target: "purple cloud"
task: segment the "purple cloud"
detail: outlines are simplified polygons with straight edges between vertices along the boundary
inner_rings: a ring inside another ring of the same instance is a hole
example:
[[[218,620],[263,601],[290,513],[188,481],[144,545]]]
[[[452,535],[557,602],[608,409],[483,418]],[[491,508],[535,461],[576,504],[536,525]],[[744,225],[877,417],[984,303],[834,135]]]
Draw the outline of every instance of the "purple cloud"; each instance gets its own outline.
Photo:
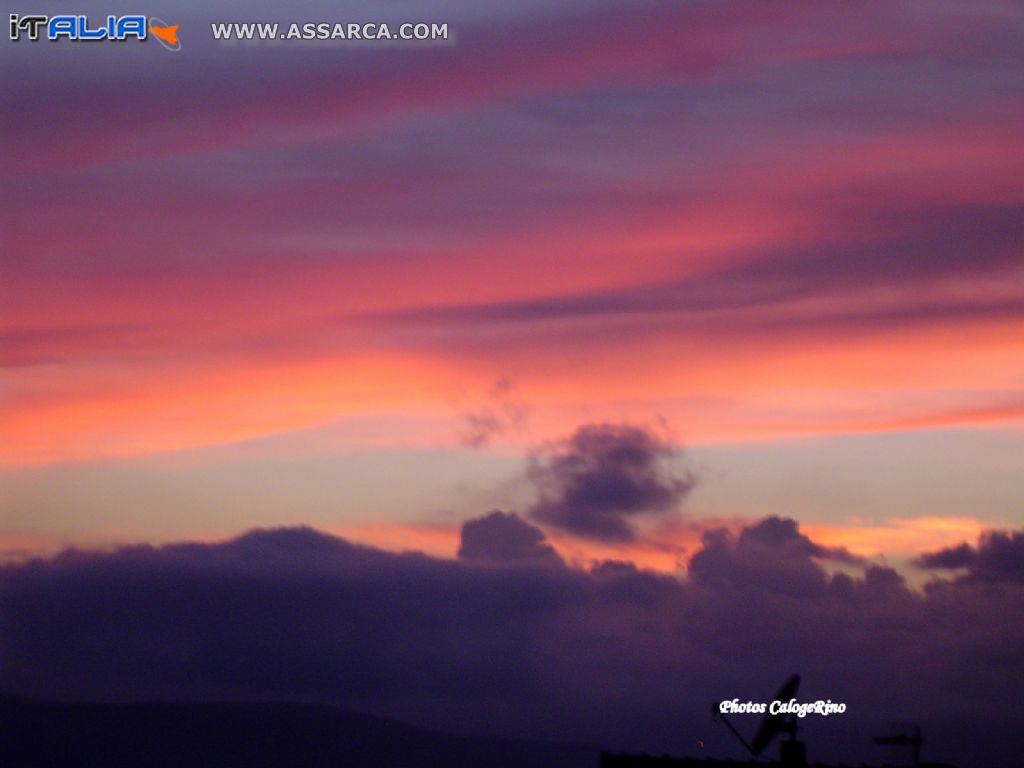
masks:
[[[843,549],[830,549],[817,544],[800,532],[796,520],[772,516],[744,529],[735,538],[725,529],[716,529],[706,532],[702,538],[702,547],[690,561],[689,572],[692,579],[702,584],[723,584],[738,588],[755,585],[782,593],[801,595],[822,595],[828,587],[828,579],[815,560],[829,558],[851,563],[860,560]]]
[[[967,569],[961,578],[991,582],[1002,582],[1007,581],[1024,583],[1024,531],[988,531],[981,536],[976,547],[964,542],[955,546],[921,554],[917,561],[918,566],[928,569]]]
[[[1021,267],[1020,247],[1024,240],[1024,208],[1018,205],[921,205],[912,199],[881,203],[878,210],[852,205],[835,195],[829,217],[858,232],[865,242],[850,243],[820,242],[809,246],[753,250],[745,262],[693,276],[607,290],[497,303],[423,307],[376,315],[376,319],[400,323],[473,324],[533,323],[594,317],[605,318],[640,315],[687,317],[709,312],[730,313],[759,308],[774,308],[774,314],[756,316],[755,324],[784,324],[789,317],[779,309],[794,301],[824,296],[848,301],[850,294],[896,283],[935,285],[947,279],[960,282],[1003,274]],[[950,311],[1020,315],[1020,296],[995,301],[983,291],[970,301],[944,302],[937,313]],[[901,319],[935,319],[929,304],[911,303],[909,307],[881,307],[886,324]],[[879,307],[855,302],[839,319],[850,325],[878,323]],[[820,213],[821,201],[815,201],[807,211]]]
[[[667,463],[676,453],[670,446],[649,430],[634,425],[590,424],[581,427],[566,441],[551,452],[534,457],[527,475],[537,489],[538,499],[529,512],[533,518],[581,536],[614,541],[625,541],[634,538],[633,519],[640,515],[669,513],[674,511],[697,482],[692,475],[675,475]]]
[[[544,534],[540,529],[524,521],[516,514],[495,510],[483,516],[463,523],[461,534],[461,542],[458,554],[459,558],[467,560],[490,561],[505,563],[518,562],[549,563],[555,565],[563,564],[561,559],[552,547],[546,542]]]
[[[804,674],[805,696],[847,702],[847,716],[802,724],[814,758],[878,759],[869,740],[890,720],[914,720],[924,726],[929,756],[981,767],[1012,762],[1021,721],[1016,681],[1023,675],[1024,587],[1011,571],[984,583],[974,580],[935,582],[923,593],[912,591],[894,570],[873,565],[858,576],[825,574],[815,562],[822,550],[790,520],[768,518],[731,537],[711,532],[692,561],[689,580],[640,571],[629,564],[603,563],[588,571],[549,565],[546,557],[519,557],[547,551],[534,528],[500,512],[466,524],[460,561],[364,548],[308,529],[259,530],[225,543],[127,547],[106,554],[76,551],[0,569],[0,691],[64,699],[284,699],[333,702],[448,730],[579,741],[615,748],[692,751],[698,738],[717,754],[735,754],[731,740],[708,719],[707,706],[713,699],[765,697],[793,669]],[[980,548],[1001,560],[1024,532],[991,536]],[[496,542],[504,531],[518,540],[510,557]]]

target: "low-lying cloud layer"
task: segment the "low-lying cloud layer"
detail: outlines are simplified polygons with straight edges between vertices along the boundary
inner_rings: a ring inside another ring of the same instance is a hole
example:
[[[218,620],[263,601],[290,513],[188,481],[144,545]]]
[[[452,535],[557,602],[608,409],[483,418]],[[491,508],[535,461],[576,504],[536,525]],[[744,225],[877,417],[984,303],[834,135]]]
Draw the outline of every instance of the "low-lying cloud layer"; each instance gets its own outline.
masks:
[[[799,531],[797,521],[769,516],[754,525],[744,528],[736,538],[725,528],[709,530],[702,536],[702,547],[690,561],[689,574],[695,582],[707,584],[726,584],[738,587],[759,586],[781,594],[820,596],[828,590],[830,582],[816,560],[829,559],[850,563],[860,561],[845,550],[830,549],[815,543]]]
[[[922,554],[917,563],[922,567],[932,569],[966,569],[959,578],[991,582],[1006,581],[1024,583],[1024,531],[991,531],[984,534],[976,547],[965,542],[956,546]]]
[[[562,564],[536,528],[513,514],[496,512],[465,524],[459,560],[365,548],[309,529],[258,530],[224,543],[127,547],[108,553],[73,552],[0,569],[0,690],[43,698],[265,698],[333,701],[454,731],[501,733],[692,753],[700,749],[736,755],[735,746],[707,714],[711,700],[728,698],[763,700],[790,671],[804,674],[803,698],[847,702],[848,715],[802,722],[814,758],[881,759],[870,740],[893,719],[922,723],[929,756],[988,766],[1017,751],[1011,733],[1021,727],[1018,682],[1024,675],[1024,586],[1020,582],[1022,532],[990,534],[974,549],[979,562],[996,553],[1005,567],[986,569],[986,579],[961,578],[931,583],[923,593],[910,590],[896,571],[874,565],[856,575],[827,575],[819,562],[832,554],[803,535],[794,521],[768,518],[733,535],[712,530],[691,560],[688,579],[643,572],[628,563],[603,562],[584,570]],[[756,722],[740,718],[739,727],[751,732]]]
[[[467,560],[506,562],[546,562],[553,565],[563,565],[563,561],[551,545],[546,542],[544,534],[540,529],[524,521],[515,514],[496,510],[480,518],[468,521],[462,526],[460,547],[458,553],[459,558]]]

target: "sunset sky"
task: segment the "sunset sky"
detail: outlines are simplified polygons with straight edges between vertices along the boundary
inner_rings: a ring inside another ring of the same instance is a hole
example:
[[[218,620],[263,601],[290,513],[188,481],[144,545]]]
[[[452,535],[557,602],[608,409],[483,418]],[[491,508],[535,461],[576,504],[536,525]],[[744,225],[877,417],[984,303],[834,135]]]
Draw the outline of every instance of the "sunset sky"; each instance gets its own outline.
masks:
[[[48,699],[223,698],[324,701],[448,730],[684,752],[732,749],[706,717],[712,696],[756,696],[799,669],[814,695],[852,703],[842,729],[817,727],[824,754],[851,756],[885,720],[923,721],[951,760],[979,754],[975,733],[990,734],[988,767],[1019,751],[1024,596],[1024,5],[1007,1],[660,1],[304,3],[282,12],[263,2],[179,3],[171,10],[118,1],[75,5],[76,13],[147,13],[179,25],[180,52],[148,42],[2,41],[0,218],[0,691]],[[447,22],[452,39],[428,43],[225,43],[212,40],[211,21]],[[23,12],[68,11],[44,0]]]
[[[258,525],[305,523],[388,547],[454,553],[461,520],[494,507],[522,509],[534,500],[523,477],[529,458],[587,423],[635,423],[656,429],[699,480],[683,506],[686,519],[742,522],[766,514],[795,515],[828,541],[867,554],[903,554],[976,537],[983,528],[1024,524],[1024,187],[1022,14],[1014,3],[793,3],[506,3],[490,11],[471,3],[346,6],[351,18],[447,21],[455,39],[428,45],[228,45],[210,40],[208,21],[279,19],[254,7],[180,10],[182,53],[152,45],[4,44],[2,326],[2,542],[7,558],[72,545],[225,537]],[[328,6],[313,6],[302,17],[335,19]]]

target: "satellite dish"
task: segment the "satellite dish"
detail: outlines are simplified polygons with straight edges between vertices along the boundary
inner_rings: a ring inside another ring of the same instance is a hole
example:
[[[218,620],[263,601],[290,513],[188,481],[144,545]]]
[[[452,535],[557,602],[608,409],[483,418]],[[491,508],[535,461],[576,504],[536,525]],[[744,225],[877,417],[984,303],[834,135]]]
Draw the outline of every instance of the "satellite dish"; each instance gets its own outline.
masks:
[[[752,742],[748,743],[722,712],[718,704],[713,704],[713,716],[722,721],[754,758],[758,757],[779,733],[789,733],[789,739],[780,743],[780,763],[785,766],[806,766],[805,744],[796,740],[797,718],[795,714],[771,713],[770,709],[762,721]],[[795,697],[800,683],[800,675],[792,674],[775,694],[773,701],[787,702]]]
[[[789,734],[791,739],[795,738],[797,728],[795,715],[778,713],[773,715],[769,713],[764,718],[750,746],[750,750],[755,757],[760,755],[776,736],[784,732]],[[773,701],[787,702],[795,696],[800,684],[800,678],[799,674],[792,674],[774,696]]]

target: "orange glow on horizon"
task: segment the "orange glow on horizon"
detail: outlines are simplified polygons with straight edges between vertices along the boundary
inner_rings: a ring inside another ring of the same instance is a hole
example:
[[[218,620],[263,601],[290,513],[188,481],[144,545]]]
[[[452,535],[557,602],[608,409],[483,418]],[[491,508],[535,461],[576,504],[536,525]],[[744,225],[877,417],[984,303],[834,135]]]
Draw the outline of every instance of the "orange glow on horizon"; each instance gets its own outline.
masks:
[[[652,340],[633,354],[635,366],[594,358],[584,372],[562,360],[553,368],[539,358],[516,365],[525,372],[516,387],[531,411],[529,431],[512,442],[546,440],[570,433],[589,410],[605,420],[648,419],[652,401],[686,443],[738,442],[812,435],[851,434],[946,427],[1020,425],[1024,419],[1024,405],[1016,385],[1024,329],[998,325],[973,331],[976,342],[951,367],[942,330],[889,335],[883,342],[869,338],[830,348],[811,340],[775,344],[768,356],[753,343],[732,346],[727,356],[712,348],[678,361],[664,353],[672,336]],[[395,446],[452,444],[460,412],[487,403],[479,398],[490,387],[484,368],[454,359],[382,353],[264,364],[254,362],[233,368],[215,365],[136,369],[131,385],[118,371],[92,370],[72,382],[62,370],[24,374],[38,379],[37,393],[11,400],[3,427],[3,462],[12,465],[152,454],[241,441],[315,427],[356,416],[385,413],[406,414],[406,424],[383,442]],[[353,445],[367,445],[367,436],[353,435]],[[987,394],[980,400],[970,394],[980,389]],[[581,390],[581,374],[591,383]],[[638,380],[635,369],[648,372]],[[433,424],[427,431],[416,423]]]
[[[809,524],[801,526],[805,533],[817,542],[830,547],[844,547],[853,553],[865,557],[876,557],[880,555],[898,555],[909,556],[956,545],[962,542],[975,543],[982,532],[995,526],[972,517],[951,517],[888,518],[882,523],[871,523],[855,521],[840,525]]]

